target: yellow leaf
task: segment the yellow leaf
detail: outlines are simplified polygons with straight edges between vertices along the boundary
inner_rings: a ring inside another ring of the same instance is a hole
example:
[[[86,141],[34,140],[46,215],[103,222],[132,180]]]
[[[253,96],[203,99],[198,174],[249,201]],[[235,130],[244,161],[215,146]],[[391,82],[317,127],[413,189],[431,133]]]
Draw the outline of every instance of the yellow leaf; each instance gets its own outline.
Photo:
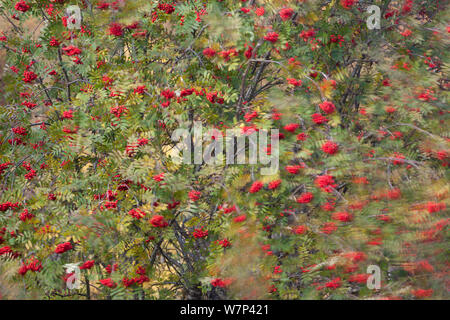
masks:
[[[308,23],[310,25],[314,23],[319,20],[318,16],[313,12],[309,12],[306,17],[306,20]]]
[[[338,115],[333,115],[330,120],[329,122],[330,126],[335,127],[337,127],[341,122],[340,116]]]

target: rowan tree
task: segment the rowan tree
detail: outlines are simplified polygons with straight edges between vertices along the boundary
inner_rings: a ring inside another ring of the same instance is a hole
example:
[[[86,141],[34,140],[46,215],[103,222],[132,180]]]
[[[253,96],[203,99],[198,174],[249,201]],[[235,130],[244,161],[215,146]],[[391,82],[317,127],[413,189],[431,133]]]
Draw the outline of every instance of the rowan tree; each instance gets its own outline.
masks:
[[[2,0],[0,11],[5,28],[0,37],[0,48],[6,55],[0,115],[0,294],[5,298],[72,299],[243,299],[411,299],[448,297],[448,170],[449,156],[448,77],[449,11],[447,1],[411,0],[199,1]],[[217,131],[204,140],[205,145],[232,128],[247,134],[260,130],[279,129],[279,171],[272,175],[261,175],[262,165],[179,163],[171,156],[176,143],[171,137],[175,129],[184,128],[192,132],[196,121]],[[81,273],[80,289],[66,289],[70,277],[63,266],[79,262]],[[378,266],[381,271],[381,289],[368,289],[368,266]],[[380,28],[368,28],[368,6],[380,8]],[[66,15],[68,6],[78,6],[82,19]]]

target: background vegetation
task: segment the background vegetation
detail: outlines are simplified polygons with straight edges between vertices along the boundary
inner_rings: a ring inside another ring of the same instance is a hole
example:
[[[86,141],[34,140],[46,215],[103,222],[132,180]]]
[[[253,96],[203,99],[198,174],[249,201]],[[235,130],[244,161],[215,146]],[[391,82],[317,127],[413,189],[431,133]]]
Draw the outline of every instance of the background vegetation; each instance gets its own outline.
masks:
[[[0,293],[3,298],[60,299],[405,299],[448,298],[448,168],[449,158],[448,73],[449,15],[447,1],[411,0],[199,1],[190,1],[4,0],[0,5],[3,32],[0,36],[0,48],[6,63],[2,75],[2,103],[0,111]],[[169,154],[175,145],[170,136],[176,128],[192,129],[194,120],[216,129],[219,135],[227,128],[239,128],[244,132],[274,128],[280,130],[280,171],[272,176],[259,175],[261,165],[239,165],[175,164]],[[81,288],[68,291],[64,264],[77,263],[81,266]],[[379,291],[366,288],[368,265],[380,266],[382,281]],[[367,29],[367,6],[375,4],[381,8],[381,29]],[[82,14],[81,29],[73,29],[64,9],[70,5],[78,5]]]

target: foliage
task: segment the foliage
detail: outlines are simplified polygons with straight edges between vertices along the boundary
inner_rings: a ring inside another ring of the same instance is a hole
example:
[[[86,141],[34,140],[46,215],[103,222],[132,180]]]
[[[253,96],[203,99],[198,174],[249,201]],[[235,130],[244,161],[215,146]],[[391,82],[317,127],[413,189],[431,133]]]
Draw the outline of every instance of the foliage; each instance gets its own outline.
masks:
[[[55,299],[200,299],[246,298],[261,299],[321,299],[448,298],[448,178],[449,149],[448,112],[448,8],[445,1],[407,0],[203,1],[152,1],[134,0],[107,2],[92,0],[4,0],[0,6],[1,15],[11,28],[0,36],[0,48],[7,53],[0,122],[0,293],[6,298],[17,297]],[[195,120],[224,133],[225,129],[280,129],[280,171],[274,176],[259,175],[261,165],[177,164],[170,154],[176,143],[170,138],[176,128],[192,129]],[[64,264],[82,264],[80,289],[67,290]],[[383,286],[377,291],[366,288],[368,265],[380,266]],[[381,29],[367,29],[367,6],[374,4],[381,8]],[[72,19],[65,16],[68,5],[79,5],[82,15],[81,29],[70,29]],[[29,20],[37,21],[35,29],[23,25]]]

